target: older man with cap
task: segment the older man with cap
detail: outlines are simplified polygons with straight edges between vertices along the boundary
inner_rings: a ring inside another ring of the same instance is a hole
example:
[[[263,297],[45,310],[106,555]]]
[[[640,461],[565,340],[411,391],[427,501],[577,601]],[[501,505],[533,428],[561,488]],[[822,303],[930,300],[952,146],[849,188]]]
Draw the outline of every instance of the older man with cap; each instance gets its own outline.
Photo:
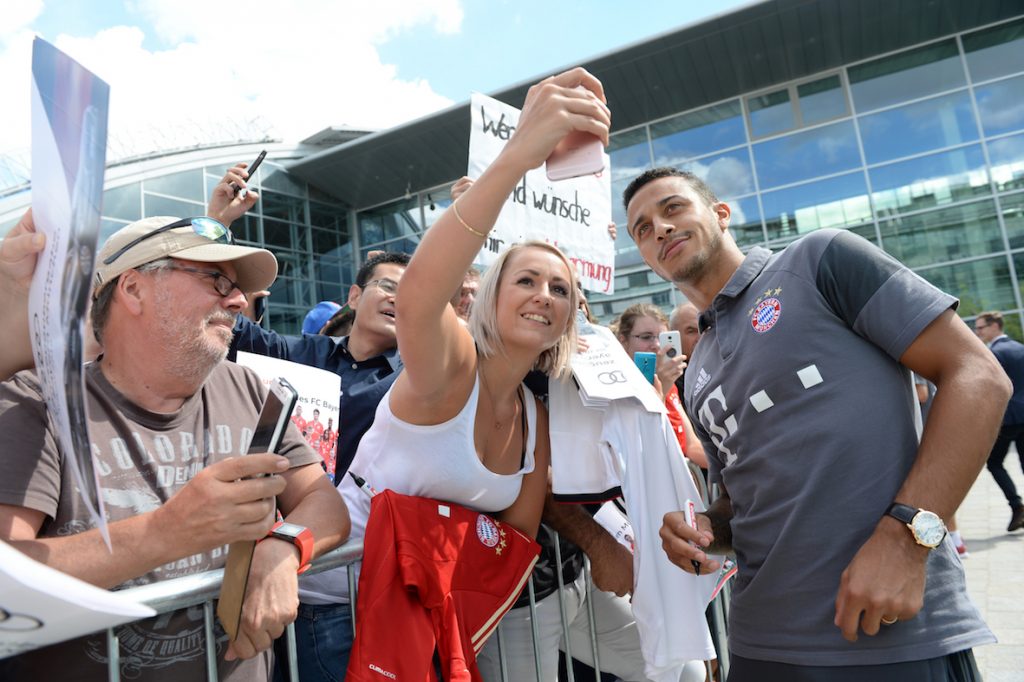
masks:
[[[77,493],[34,375],[24,371],[0,386],[0,424],[5,436],[5,475],[0,483],[0,538],[41,562],[98,586],[112,588],[143,584],[222,567],[231,541],[268,539],[256,546],[239,636],[229,644],[221,631],[216,641],[221,681],[268,679],[270,662],[269,646],[296,614],[298,574],[314,556],[345,540],[349,529],[348,512],[318,466],[320,460],[291,425],[277,454],[244,455],[266,393],[257,375],[224,359],[231,341],[234,316],[248,305],[242,292],[263,289],[276,278],[277,261],[269,251],[234,245],[230,231],[213,220],[157,217],[133,223],[112,236],[99,253],[91,308],[94,331],[105,353],[85,369],[91,447],[109,523],[112,551],[107,549]],[[193,607],[119,628],[122,677],[140,680],[205,679],[205,643],[202,613]],[[103,636],[92,636],[58,644],[1,662],[0,678],[7,680],[107,680],[107,651]],[[299,530],[287,534],[275,521],[275,508]]]

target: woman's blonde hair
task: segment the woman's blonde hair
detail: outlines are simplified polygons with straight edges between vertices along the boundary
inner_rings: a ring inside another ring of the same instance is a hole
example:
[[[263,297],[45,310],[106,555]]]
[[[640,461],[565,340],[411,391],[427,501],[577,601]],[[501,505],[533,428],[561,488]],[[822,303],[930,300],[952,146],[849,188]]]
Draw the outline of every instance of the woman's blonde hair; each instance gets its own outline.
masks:
[[[497,327],[497,303],[499,284],[511,254],[526,248],[538,248],[556,255],[565,265],[569,274],[569,315],[566,328],[556,344],[540,353],[533,368],[556,378],[569,375],[571,357],[577,348],[577,333],[575,313],[579,305],[576,270],[565,254],[553,245],[538,241],[531,241],[519,244],[514,244],[504,251],[482,276],[476,298],[471,310],[468,326],[481,356],[490,357],[506,352]]]

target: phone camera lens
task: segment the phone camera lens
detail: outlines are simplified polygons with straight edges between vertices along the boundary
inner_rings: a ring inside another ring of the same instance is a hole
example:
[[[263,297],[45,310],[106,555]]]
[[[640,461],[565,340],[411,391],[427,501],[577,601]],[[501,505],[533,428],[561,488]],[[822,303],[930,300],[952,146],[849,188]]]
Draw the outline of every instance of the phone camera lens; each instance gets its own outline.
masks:
[[[670,348],[666,351],[666,355],[670,358],[674,358],[676,356],[677,352],[675,348],[673,347],[674,348]]]

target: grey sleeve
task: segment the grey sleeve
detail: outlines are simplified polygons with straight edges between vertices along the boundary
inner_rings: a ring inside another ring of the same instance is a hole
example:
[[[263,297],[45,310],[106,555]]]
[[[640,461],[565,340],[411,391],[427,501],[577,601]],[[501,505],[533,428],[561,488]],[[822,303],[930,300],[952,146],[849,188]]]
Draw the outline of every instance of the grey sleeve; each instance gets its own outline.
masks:
[[[41,391],[33,372],[20,372],[7,381],[0,383],[0,433],[4,434],[4,474],[0,481],[0,503],[40,511],[52,519],[56,514],[60,498],[62,481],[61,470],[61,459]]]
[[[832,309],[853,331],[881,348],[891,357],[898,360],[924,329],[947,309],[955,309],[959,303],[956,298],[939,290],[905,266],[864,239],[850,232],[841,231],[834,234],[822,252],[815,275],[817,287]]]

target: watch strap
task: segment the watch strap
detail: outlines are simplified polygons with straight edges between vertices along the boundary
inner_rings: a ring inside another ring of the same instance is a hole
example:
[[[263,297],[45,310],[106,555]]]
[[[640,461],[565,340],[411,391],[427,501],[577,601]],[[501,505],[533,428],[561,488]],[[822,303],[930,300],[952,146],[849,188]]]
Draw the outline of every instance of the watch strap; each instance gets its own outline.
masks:
[[[920,510],[905,504],[893,502],[886,511],[886,514],[906,524],[911,524],[916,515]]]
[[[297,535],[281,532],[279,529],[287,522],[281,521],[277,521],[268,533],[267,538],[273,537],[291,543],[299,550],[300,556],[300,564],[297,570],[298,575],[306,572],[311,566],[314,541],[312,532],[307,528],[300,526],[301,530]],[[289,524],[294,526],[297,524]]]

